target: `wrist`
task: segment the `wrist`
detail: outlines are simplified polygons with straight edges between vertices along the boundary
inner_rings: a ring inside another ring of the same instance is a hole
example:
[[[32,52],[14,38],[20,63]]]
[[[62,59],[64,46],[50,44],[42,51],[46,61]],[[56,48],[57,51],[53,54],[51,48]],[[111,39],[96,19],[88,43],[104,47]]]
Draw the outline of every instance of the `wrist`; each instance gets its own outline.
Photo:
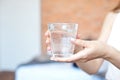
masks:
[[[104,59],[110,61],[108,60],[112,60],[111,59],[114,55],[113,54],[114,52],[114,48],[108,45],[109,46],[106,46],[104,57],[103,56]]]

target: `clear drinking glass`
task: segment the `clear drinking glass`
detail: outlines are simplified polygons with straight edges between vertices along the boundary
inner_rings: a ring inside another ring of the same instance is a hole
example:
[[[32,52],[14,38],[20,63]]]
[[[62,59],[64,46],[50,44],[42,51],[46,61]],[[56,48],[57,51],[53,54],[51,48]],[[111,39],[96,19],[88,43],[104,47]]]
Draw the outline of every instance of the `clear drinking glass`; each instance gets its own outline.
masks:
[[[78,26],[78,24],[72,23],[51,23],[49,24],[48,25],[48,29],[50,32],[51,49],[52,57],[68,57],[72,55],[73,55],[75,45],[71,43],[71,39],[75,39],[76,37]]]

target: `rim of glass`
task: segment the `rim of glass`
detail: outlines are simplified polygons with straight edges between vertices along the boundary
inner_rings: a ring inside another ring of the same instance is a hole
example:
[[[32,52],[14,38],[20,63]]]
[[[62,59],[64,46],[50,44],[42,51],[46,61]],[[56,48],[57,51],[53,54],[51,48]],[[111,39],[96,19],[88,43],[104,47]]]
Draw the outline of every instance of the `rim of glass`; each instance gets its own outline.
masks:
[[[70,23],[58,22],[53,23],[55,22],[51,23],[48,23],[48,25],[54,24],[52,25],[57,24],[62,24],[73,25],[78,25],[78,23]]]

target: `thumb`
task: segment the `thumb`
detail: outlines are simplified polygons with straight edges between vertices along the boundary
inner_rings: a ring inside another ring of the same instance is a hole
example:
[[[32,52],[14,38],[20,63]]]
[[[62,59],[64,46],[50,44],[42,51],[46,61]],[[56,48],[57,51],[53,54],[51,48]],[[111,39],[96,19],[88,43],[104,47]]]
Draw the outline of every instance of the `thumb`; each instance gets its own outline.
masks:
[[[80,39],[81,35],[82,34],[77,34],[76,38],[79,39]]]
[[[87,41],[79,39],[71,39],[71,42],[76,45],[79,46],[83,46],[87,45]]]

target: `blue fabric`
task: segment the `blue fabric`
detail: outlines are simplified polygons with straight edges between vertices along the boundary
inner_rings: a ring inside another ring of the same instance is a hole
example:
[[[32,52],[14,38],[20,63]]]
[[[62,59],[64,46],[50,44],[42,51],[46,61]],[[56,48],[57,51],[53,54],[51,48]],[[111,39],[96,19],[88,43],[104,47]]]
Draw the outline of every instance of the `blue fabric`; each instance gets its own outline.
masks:
[[[80,69],[75,67],[74,68],[72,64],[64,63],[49,63],[47,64],[42,64],[32,65],[26,66],[22,66],[18,68],[17,68],[15,76],[15,80],[104,80],[104,77],[102,77],[98,75],[89,75]]]

